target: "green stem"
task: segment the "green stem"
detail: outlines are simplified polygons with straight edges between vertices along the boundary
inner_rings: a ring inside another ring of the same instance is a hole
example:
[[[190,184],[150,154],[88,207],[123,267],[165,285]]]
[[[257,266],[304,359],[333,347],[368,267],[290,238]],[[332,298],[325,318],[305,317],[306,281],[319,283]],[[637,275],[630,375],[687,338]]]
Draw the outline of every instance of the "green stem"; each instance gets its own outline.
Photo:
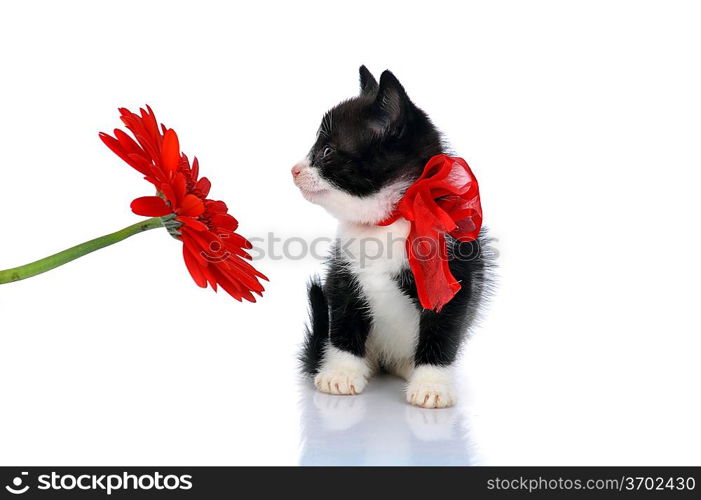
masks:
[[[90,253],[121,241],[138,233],[163,226],[163,220],[159,217],[155,217],[130,226],[113,233],[88,241],[47,257],[25,265],[5,270],[0,270],[0,285],[32,277],[50,270]]]

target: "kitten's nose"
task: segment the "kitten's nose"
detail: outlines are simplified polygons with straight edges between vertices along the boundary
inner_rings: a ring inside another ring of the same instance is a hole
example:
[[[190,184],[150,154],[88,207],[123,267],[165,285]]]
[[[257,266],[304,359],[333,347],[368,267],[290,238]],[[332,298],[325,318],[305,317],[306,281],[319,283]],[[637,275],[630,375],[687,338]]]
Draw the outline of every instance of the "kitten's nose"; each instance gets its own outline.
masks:
[[[300,164],[296,164],[292,167],[291,171],[293,178],[295,178],[299,175],[302,170],[302,166]]]

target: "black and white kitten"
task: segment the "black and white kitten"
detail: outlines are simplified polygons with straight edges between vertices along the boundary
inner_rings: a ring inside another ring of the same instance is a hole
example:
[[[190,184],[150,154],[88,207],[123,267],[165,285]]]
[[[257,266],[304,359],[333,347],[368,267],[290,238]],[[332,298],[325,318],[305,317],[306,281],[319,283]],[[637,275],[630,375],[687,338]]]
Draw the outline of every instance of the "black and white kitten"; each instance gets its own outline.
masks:
[[[408,266],[405,246],[410,224],[402,218],[387,226],[376,225],[388,217],[408,186],[418,178],[430,157],[445,152],[440,135],[425,113],[412,103],[401,84],[391,72],[383,71],[379,84],[365,66],[360,67],[360,95],[339,104],[324,116],[315,141],[307,157],[291,169],[294,181],[306,199],[325,208],[339,220],[338,235],[324,284],[315,278],[310,285],[311,323],[301,357],[305,372],[315,375],[314,383],[320,391],[333,394],[357,394],[362,392],[372,374],[380,370],[389,371],[407,380],[406,398],[411,404],[431,408],[452,406],[456,400],[453,384],[452,367],[465,334],[475,318],[484,286],[486,260],[480,249],[481,239],[471,242],[448,240],[451,272],[461,284],[461,290],[439,313],[423,309],[419,303],[413,275]]]

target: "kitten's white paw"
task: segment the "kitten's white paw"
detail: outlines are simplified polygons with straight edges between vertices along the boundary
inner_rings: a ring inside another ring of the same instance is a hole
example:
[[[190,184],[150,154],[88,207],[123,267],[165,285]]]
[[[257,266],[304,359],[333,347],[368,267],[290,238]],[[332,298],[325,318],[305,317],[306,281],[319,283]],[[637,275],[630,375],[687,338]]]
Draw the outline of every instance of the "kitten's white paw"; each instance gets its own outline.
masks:
[[[421,365],[415,369],[410,378],[407,386],[406,395],[407,401],[413,405],[425,408],[443,408],[453,406],[456,402],[456,397],[450,368],[430,365]]]
[[[322,392],[330,394],[345,395],[355,395],[361,393],[367,383],[367,379],[360,374],[355,372],[339,371],[321,371],[315,378],[314,382],[316,387]]]
[[[330,346],[327,348],[321,370],[314,379],[314,383],[318,390],[324,393],[342,395],[351,395],[360,394],[364,389],[370,374],[370,370],[367,363],[364,359]]]

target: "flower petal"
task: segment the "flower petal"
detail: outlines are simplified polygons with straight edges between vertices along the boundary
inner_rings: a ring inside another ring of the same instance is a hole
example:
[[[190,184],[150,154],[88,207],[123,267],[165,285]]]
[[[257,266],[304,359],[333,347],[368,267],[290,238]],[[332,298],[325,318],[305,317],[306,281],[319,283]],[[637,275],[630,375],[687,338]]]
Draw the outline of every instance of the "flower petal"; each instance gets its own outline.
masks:
[[[134,168],[138,171],[146,176],[151,176],[153,173],[153,166],[151,160],[146,158],[140,154],[134,153],[128,153],[126,161]]]
[[[127,154],[124,150],[122,144],[118,140],[106,133],[100,131],[99,136],[103,143],[123,160],[128,163],[130,163]]]
[[[218,227],[231,231],[235,231],[238,226],[238,221],[232,216],[228,214],[214,214],[211,219],[214,224]]]
[[[133,154],[137,154],[142,155],[143,151],[141,147],[128,135],[120,129],[114,129],[115,138],[119,141],[123,148],[127,153]]]
[[[195,188],[196,189],[200,192],[199,195],[205,198],[207,197],[211,188],[211,183],[205,176],[198,181],[197,182]]]
[[[227,205],[222,201],[209,200],[206,200],[207,206],[208,211],[213,214],[222,213],[227,213],[228,209]]]
[[[171,181],[170,184],[172,186],[175,196],[175,200],[178,205],[179,206],[182,201],[185,197],[187,193],[187,182],[184,175],[182,173],[178,172]]]
[[[204,212],[204,204],[200,198],[192,194],[187,194],[182,200],[178,209],[178,214],[184,216],[196,217],[200,215]]]
[[[208,231],[207,225],[195,218],[191,217],[184,216],[180,216],[176,218],[176,219],[183,224],[197,231]]]
[[[198,261],[192,253],[192,251],[188,245],[183,245],[183,255],[186,266],[192,277],[195,282],[199,287],[204,288],[207,286],[207,281]]]
[[[174,171],[177,169],[180,159],[180,149],[177,135],[173,129],[168,129],[165,133],[163,140],[162,150],[161,154],[163,166],[167,171]]]
[[[162,193],[166,200],[170,202],[171,206],[175,206],[177,202],[177,198],[171,185],[167,183],[162,183],[159,187],[160,192]]]
[[[132,201],[131,206],[132,211],[136,214],[139,215],[151,217],[157,217],[164,216],[172,212],[171,210],[162,198],[155,196],[147,196],[138,198]]]
[[[199,175],[199,163],[197,157],[194,157],[193,160],[192,169],[192,173],[193,179],[197,179]]]

